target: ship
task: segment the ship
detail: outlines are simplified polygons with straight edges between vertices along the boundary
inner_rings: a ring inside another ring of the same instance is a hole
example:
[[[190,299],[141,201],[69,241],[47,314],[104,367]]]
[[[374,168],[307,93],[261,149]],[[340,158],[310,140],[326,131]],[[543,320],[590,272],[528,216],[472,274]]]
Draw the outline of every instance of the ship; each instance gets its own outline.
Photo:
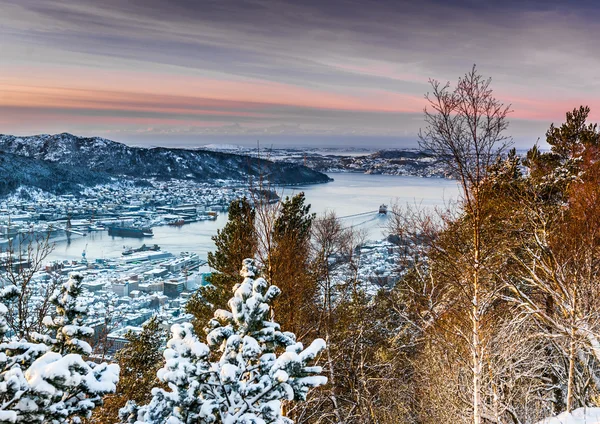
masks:
[[[149,251],[160,251],[160,246],[156,244],[152,245],[153,246],[148,246],[144,243],[141,247],[137,248],[128,247],[124,246],[124,248],[122,252],[122,255],[126,256],[130,255],[134,253]]]
[[[200,221],[211,220],[216,220],[218,215],[217,212],[213,211],[207,211],[209,212],[204,212],[199,214],[196,218]]]
[[[153,235],[153,230],[150,228],[139,227],[129,226],[119,225],[121,226],[108,226],[108,233],[110,236],[129,237],[135,238],[152,237]]]
[[[181,226],[185,224],[186,222],[186,220],[182,218],[177,218],[179,219],[173,219],[167,222],[168,225],[173,226]]]
[[[388,206],[384,204],[381,204],[379,208],[379,214],[383,215],[387,214]]]

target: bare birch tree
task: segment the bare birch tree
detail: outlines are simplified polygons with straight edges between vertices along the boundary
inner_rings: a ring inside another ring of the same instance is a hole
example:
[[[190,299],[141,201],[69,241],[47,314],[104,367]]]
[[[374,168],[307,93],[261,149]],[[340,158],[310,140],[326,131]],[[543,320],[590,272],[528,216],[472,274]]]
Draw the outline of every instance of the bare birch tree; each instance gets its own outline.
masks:
[[[460,79],[454,89],[435,80],[429,80],[433,91],[425,96],[429,104],[425,111],[426,127],[420,133],[420,147],[431,152],[439,159],[445,162],[451,174],[458,179],[462,188],[463,202],[470,231],[468,249],[463,256],[464,262],[460,264],[463,269],[462,275],[454,283],[453,295],[466,302],[456,302],[460,309],[454,313],[461,316],[451,326],[451,332],[465,342],[470,358],[468,362],[471,374],[471,408],[473,424],[480,424],[485,413],[482,402],[482,383],[488,339],[485,334],[486,321],[498,289],[489,285],[487,278],[482,278],[483,269],[490,258],[483,256],[482,236],[486,217],[485,212],[486,200],[479,188],[486,175],[488,169],[506,149],[512,140],[504,133],[508,126],[507,117],[511,108],[503,104],[493,96],[490,79],[483,78],[474,67]],[[470,323],[470,328],[462,327],[465,320]]]

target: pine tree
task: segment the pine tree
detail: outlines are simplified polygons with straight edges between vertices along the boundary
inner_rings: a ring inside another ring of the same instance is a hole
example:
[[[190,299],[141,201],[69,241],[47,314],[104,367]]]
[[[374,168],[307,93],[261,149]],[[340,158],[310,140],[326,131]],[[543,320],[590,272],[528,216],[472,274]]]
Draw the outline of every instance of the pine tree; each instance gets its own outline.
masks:
[[[37,345],[23,341],[19,342],[4,342],[0,344],[0,424],[23,422],[23,417],[30,414],[23,414],[20,405],[21,398],[30,389],[21,365],[28,365],[45,353],[49,349],[44,345]],[[4,340],[9,329],[6,317],[9,312],[5,304],[15,299],[19,294],[16,286],[8,286],[0,291],[0,340]],[[34,416],[32,422],[41,422]]]
[[[54,332],[54,339],[47,340],[52,344],[52,350],[61,354],[66,354],[71,353],[83,355],[89,355],[92,351],[91,346],[87,342],[81,339],[92,337],[94,333],[92,328],[83,325],[84,318],[87,314],[87,308],[83,305],[79,304],[78,299],[82,292],[82,283],[83,277],[79,274],[73,273],[67,282],[61,285],[58,293],[52,296],[50,301],[56,308],[57,315],[53,318],[48,316],[44,321],[45,326]]]
[[[133,401],[139,404],[148,403],[152,398],[151,389],[158,383],[157,372],[160,368],[162,357],[162,350],[166,337],[166,332],[160,328],[160,324],[157,318],[153,317],[143,325],[142,331],[138,334],[131,332],[124,337],[130,342],[116,353],[115,358],[119,365],[121,373],[115,393],[105,396],[103,406],[94,411],[91,422],[114,423],[119,421],[119,409],[123,408],[128,401]]]
[[[546,141],[551,147],[551,151],[542,153],[536,145],[528,151],[525,165],[529,167],[530,173],[530,178],[541,198],[547,203],[561,204],[567,201],[569,187],[582,176],[582,173],[597,163],[600,149],[600,133],[597,124],[586,124],[591,109],[585,105],[566,113],[566,121],[557,128],[552,124],[546,134]]]
[[[232,288],[237,282],[239,271],[236,266],[244,259],[255,255],[257,248],[257,239],[254,222],[255,218],[255,210],[246,197],[231,202],[228,213],[228,221],[223,229],[217,231],[217,235],[212,237],[216,247],[215,252],[208,252],[208,264],[214,271],[208,278],[208,285],[200,288],[188,302],[186,306],[186,311],[195,316],[194,325],[197,334],[203,334],[204,325],[211,317],[215,309],[226,307]]]
[[[287,197],[282,203],[277,217],[273,225],[272,233],[273,247],[269,253],[267,260],[267,275],[271,282],[282,289],[283,295],[275,302],[275,308],[278,314],[278,319],[287,328],[303,337],[307,335],[315,321],[311,318],[315,313],[316,298],[318,289],[316,280],[310,273],[310,245],[311,229],[316,215],[310,212],[310,205],[305,204],[305,194],[301,192],[292,197]]]
[[[533,320],[534,328],[533,334],[542,344],[546,361],[543,379],[545,386],[539,393],[551,393],[550,404],[555,414],[582,406],[593,406],[600,390],[600,382],[593,376],[597,375],[600,358],[598,316],[600,312],[595,302],[588,301],[598,297],[600,213],[600,133],[597,124],[586,124],[590,109],[583,106],[566,114],[566,121],[558,127],[552,125],[545,135],[552,151],[543,153],[536,148],[529,151],[526,163],[531,171],[526,179],[523,192],[530,194],[520,198],[521,214],[524,218],[520,227],[520,246],[511,254],[518,267],[512,280],[507,278],[514,296],[513,302]]]
[[[306,350],[296,339],[294,333],[282,332],[278,324],[268,320],[271,310],[270,305],[280,292],[277,287],[271,286],[262,278],[255,278],[258,272],[252,259],[245,259],[241,273],[245,280],[234,287],[234,295],[228,302],[229,310],[217,310],[208,325],[207,344],[199,342],[190,324],[174,325],[172,329],[172,337],[164,354],[167,363],[158,373],[159,379],[168,385],[169,389],[153,388],[153,398],[149,405],[138,407],[132,402],[122,410],[122,416],[128,423],[169,424],[213,423],[230,424],[291,423],[281,413],[281,400],[305,400],[309,389],[326,383],[326,377],[320,376],[321,368],[309,365],[325,347],[323,339],[316,339]]]
[[[81,418],[90,416],[92,410],[102,402],[102,396],[115,391],[119,370],[118,365],[98,364],[84,361],[79,352],[88,352],[89,345],[77,337],[88,335],[91,330],[81,325],[83,309],[76,300],[81,288],[81,276],[73,273],[69,280],[63,284],[61,291],[54,301],[57,307],[57,317],[43,320],[55,334],[55,338],[48,336],[34,335],[34,339],[40,340],[46,343],[34,343],[23,341],[10,341],[0,344],[0,423],[54,423],[79,422]],[[4,338],[6,334],[6,308],[3,303],[0,309],[0,335]],[[17,288],[4,289],[0,295],[0,301],[5,301],[18,295]]]

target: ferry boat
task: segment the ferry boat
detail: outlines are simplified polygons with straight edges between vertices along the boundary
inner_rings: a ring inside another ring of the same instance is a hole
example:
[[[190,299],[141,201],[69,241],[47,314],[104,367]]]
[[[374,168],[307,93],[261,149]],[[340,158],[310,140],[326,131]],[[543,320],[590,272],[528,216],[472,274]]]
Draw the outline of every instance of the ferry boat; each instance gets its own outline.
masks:
[[[387,214],[388,206],[384,204],[381,204],[379,208],[379,213],[380,215],[384,215]]]

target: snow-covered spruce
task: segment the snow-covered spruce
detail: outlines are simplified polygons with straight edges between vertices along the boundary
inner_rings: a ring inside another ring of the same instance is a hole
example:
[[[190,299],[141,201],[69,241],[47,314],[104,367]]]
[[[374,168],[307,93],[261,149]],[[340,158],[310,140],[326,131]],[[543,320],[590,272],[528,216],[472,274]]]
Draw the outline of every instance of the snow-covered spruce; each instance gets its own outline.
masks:
[[[307,349],[297,342],[294,334],[281,331],[278,324],[269,320],[271,303],[281,293],[277,287],[269,285],[264,278],[256,278],[257,270],[252,259],[245,259],[241,273],[244,278],[243,282],[234,287],[234,295],[229,301],[229,310],[217,310],[208,324],[207,345],[198,341],[191,324],[174,325],[164,356],[166,360],[164,367],[158,373],[159,379],[167,385],[170,389],[154,388],[151,404],[140,407],[131,403],[121,410],[123,422],[141,424],[172,424],[211,423],[232,424],[236,423],[255,424],[271,423],[288,424],[293,422],[281,414],[281,401],[305,400],[309,389],[326,384],[327,378],[320,375],[321,367],[309,365],[325,347],[323,339],[316,339]]]
[[[44,325],[54,333],[54,338],[48,338],[44,341],[52,345],[52,350],[61,354],[66,354],[71,353],[83,355],[89,355],[92,351],[90,345],[82,339],[91,337],[94,333],[93,329],[83,325],[84,319],[87,314],[86,307],[78,302],[78,298],[82,291],[82,283],[83,277],[77,273],[72,273],[68,281],[62,284],[58,292],[51,297],[50,301],[56,308],[57,314],[54,318],[45,316]]]
[[[37,335],[34,337],[39,343],[9,340],[0,344],[0,423],[49,423],[56,424],[69,422],[78,423],[81,417],[89,417],[93,408],[100,404],[104,395],[115,391],[119,370],[118,365],[96,364],[84,361],[80,353],[89,353],[89,344],[77,338],[90,335],[91,329],[80,325],[84,312],[77,301],[77,297],[81,290],[81,276],[73,273],[53,301],[56,306],[57,317],[44,319],[54,337]],[[0,339],[5,340],[7,328],[5,316],[7,312],[4,302],[18,294],[17,290],[13,287],[0,292]]]

